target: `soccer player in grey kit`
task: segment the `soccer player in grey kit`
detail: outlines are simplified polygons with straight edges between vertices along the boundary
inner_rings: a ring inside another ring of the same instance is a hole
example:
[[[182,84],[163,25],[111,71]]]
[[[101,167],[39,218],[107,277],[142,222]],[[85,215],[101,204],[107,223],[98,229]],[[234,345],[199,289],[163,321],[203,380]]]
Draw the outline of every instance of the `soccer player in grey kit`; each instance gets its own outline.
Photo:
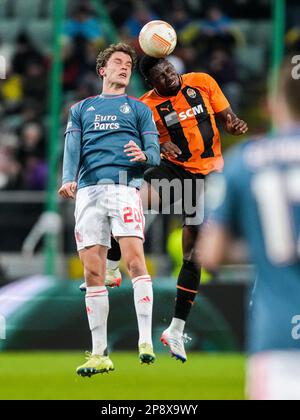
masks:
[[[59,194],[65,198],[76,198],[75,220],[76,218],[75,235],[79,255],[84,267],[84,275],[87,286],[86,297],[86,305],[89,324],[92,336],[93,350],[86,363],[77,369],[77,373],[82,376],[88,376],[113,370],[114,366],[107,352],[107,321],[109,310],[108,292],[105,283],[107,250],[110,246],[111,231],[120,244],[122,255],[132,280],[139,333],[139,356],[141,363],[153,363],[155,359],[152,342],[152,313],[153,301],[152,282],[146,267],[143,248],[144,232],[144,217],[139,192],[146,166],[157,166],[160,162],[160,151],[157,131],[151,111],[146,105],[135,99],[127,96],[125,92],[130,80],[132,70],[136,62],[136,55],[134,50],[126,44],[115,44],[101,52],[97,58],[97,73],[103,80],[103,89],[101,94],[84,100],[71,107],[66,133],[63,167],[63,179]]]
[[[300,400],[300,342],[299,338],[300,286],[300,110],[300,80],[293,77],[292,61],[289,57],[282,67],[276,94],[270,98],[270,108],[277,134],[254,141],[249,141],[240,145],[229,154],[224,173],[215,175],[209,202],[210,213],[209,222],[203,232],[198,246],[199,258],[205,267],[212,271],[216,271],[223,259],[231,256],[228,252],[231,248],[230,234],[237,234],[247,241],[250,259],[256,266],[256,281],[250,308],[248,331],[248,351],[249,355],[247,389],[249,398],[255,400]]]

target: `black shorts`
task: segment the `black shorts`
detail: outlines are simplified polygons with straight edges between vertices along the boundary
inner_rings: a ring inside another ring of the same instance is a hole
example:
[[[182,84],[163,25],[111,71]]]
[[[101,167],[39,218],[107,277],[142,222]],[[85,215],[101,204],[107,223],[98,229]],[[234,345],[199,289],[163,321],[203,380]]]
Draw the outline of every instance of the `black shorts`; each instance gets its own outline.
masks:
[[[168,214],[168,210],[173,207],[172,214],[181,214],[183,218],[183,224],[199,226],[203,222],[204,212],[204,185],[205,175],[192,173],[177,165],[166,160],[162,160],[160,166],[151,168],[146,171],[144,175],[145,181],[150,184],[159,194],[161,202],[159,211],[164,214]]]

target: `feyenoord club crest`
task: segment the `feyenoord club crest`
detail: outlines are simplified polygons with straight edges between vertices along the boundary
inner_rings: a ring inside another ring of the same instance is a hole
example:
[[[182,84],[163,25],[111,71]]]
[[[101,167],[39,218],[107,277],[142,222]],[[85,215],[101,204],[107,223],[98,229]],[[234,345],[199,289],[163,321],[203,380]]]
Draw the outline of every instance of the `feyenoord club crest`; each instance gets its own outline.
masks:
[[[190,88],[187,90],[187,95],[191,98],[193,99],[196,98],[196,94],[195,90],[194,90]]]
[[[125,114],[129,114],[131,111],[131,107],[127,104],[129,103],[126,103],[120,107],[120,111]]]

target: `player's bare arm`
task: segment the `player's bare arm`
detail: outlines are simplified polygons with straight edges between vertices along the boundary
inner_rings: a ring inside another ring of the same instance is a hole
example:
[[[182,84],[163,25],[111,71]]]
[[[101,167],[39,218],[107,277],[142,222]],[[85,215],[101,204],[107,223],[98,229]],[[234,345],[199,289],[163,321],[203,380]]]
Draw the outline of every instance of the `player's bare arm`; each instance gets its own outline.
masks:
[[[230,134],[233,135],[241,135],[246,134],[248,130],[248,126],[246,122],[237,117],[237,116],[230,107],[217,114],[217,116],[221,121],[225,130]]]
[[[161,149],[161,153],[167,157],[167,158],[170,157],[176,158],[180,155],[182,154],[182,153],[178,146],[173,143],[174,142],[168,141],[160,145]]]

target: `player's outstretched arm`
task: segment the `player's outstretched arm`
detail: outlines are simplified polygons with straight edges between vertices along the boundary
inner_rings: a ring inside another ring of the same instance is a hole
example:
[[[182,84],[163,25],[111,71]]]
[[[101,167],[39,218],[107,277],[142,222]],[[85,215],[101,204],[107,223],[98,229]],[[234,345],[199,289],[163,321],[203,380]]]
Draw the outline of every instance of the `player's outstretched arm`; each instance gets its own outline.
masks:
[[[62,186],[58,192],[61,197],[66,198],[75,198],[77,187],[76,180],[80,161],[81,143],[81,132],[76,130],[68,132],[65,137],[65,143],[63,165],[63,173]]]
[[[241,135],[246,134],[248,130],[248,126],[246,122],[238,118],[234,112],[232,111],[231,106],[223,111],[217,114],[217,116],[221,121],[225,130],[230,134],[233,135]]]

